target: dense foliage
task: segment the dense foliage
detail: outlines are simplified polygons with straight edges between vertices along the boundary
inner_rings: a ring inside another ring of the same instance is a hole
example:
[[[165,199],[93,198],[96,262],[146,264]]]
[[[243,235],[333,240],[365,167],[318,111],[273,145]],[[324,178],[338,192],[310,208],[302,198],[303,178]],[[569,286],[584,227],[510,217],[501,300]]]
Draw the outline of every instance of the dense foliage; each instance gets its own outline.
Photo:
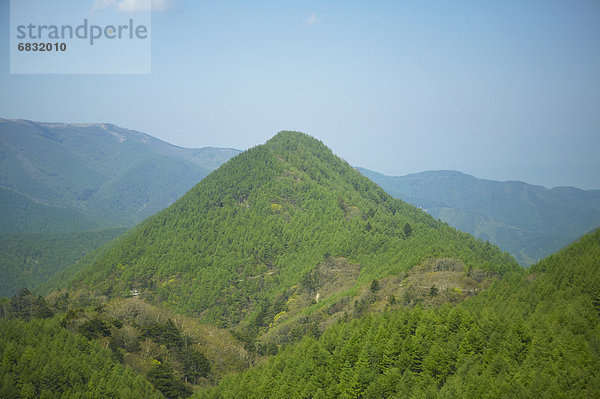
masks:
[[[80,259],[90,251],[101,246],[127,230],[123,228],[107,228],[98,230],[66,233],[40,234],[0,234],[0,273],[3,277],[0,281],[0,296],[8,296],[13,294],[21,287],[34,288],[45,282],[57,273]]]
[[[50,319],[37,319],[27,322],[18,319],[0,321],[0,397],[5,398],[50,398],[54,397],[99,398],[113,397],[126,398],[157,398],[162,397],[143,376],[136,373],[129,367],[124,367],[114,360],[109,350],[102,348],[98,342],[90,341],[82,336],[74,334],[61,327],[57,318]]]
[[[32,319],[53,317],[53,313],[44,299],[40,296],[37,297],[31,293],[28,289],[22,289],[9,300],[3,300],[1,304],[2,306],[2,315],[4,318],[13,319],[18,318],[27,321]]]
[[[268,361],[241,374],[224,379],[218,388],[199,393],[199,397],[252,398],[320,398],[331,397],[354,398],[415,397],[489,397],[493,398],[516,397],[538,398],[543,397],[596,397],[600,391],[600,229],[533,267],[531,274],[511,273],[482,294],[454,307],[423,309],[419,307],[369,316],[353,322],[343,322],[333,326],[317,339],[310,335]]]
[[[516,181],[503,182],[480,179],[454,171],[432,171],[398,177],[385,176],[362,168],[359,170],[393,196],[425,209],[433,216],[440,219],[461,230],[498,245],[502,249],[508,251],[523,265],[529,265],[559,250],[577,238],[600,225],[600,190],[582,190],[571,187],[556,187],[551,189]]]
[[[140,377],[145,377],[160,393],[169,398],[189,397],[194,387],[214,383],[226,374],[247,368],[251,359],[238,342],[226,331],[200,324],[193,320],[149,305],[134,297],[117,300],[94,306],[85,306],[86,298],[71,298],[67,292],[54,292],[47,300],[24,289],[8,299],[0,300],[0,340],[7,341],[0,348],[0,365],[6,369],[0,376],[0,381],[11,386],[0,391],[10,397],[47,397],[81,395],[88,397],[134,397],[143,393],[128,392],[128,385],[134,384],[143,388]],[[51,347],[59,340],[64,340],[59,349],[67,348],[55,363],[47,359],[49,367],[48,373],[68,373],[49,381],[45,375],[40,375],[40,361],[57,349]],[[111,386],[125,385],[117,390],[94,386],[93,378],[109,378]],[[74,355],[73,351],[79,350],[86,353],[90,348],[100,349],[93,359]],[[5,348],[14,364],[2,363]],[[124,370],[126,374],[121,380],[115,380],[112,374]],[[71,367],[83,366],[83,370],[69,374]],[[21,330],[28,330],[32,334],[23,338],[19,336]],[[32,335],[44,344],[30,344]],[[70,378],[80,378],[84,385],[76,384]],[[28,382],[32,384],[24,392],[21,387]],[[74,341],[76,348],[67,347]],[[14,349],[17,344],[23,348]]]
[[[512,258],[495,247],[478,241],[432,218],[420,210],[390,196],[335,155],[319,141],[301,133],[281,132],[264,145],[253,148],[232,159],[206,178],[170,207],[135,228],[86,269],[76,281],[74,289],[86,288],[108,296],[126,295],[132,289],[140,290],[144,298],[195,315],[222,326],[235,326],[241,319],[251,324],[268,325],[275,313],[262,314],[262,309],[276,309],[277,296],[296,285],[322,261],[331,257],[345,257],[361,266],[357,284],[369,283],[374,279],[408,270],[426,258],[449,257],[460,259],[468,266],[501,273],[519,268]]]

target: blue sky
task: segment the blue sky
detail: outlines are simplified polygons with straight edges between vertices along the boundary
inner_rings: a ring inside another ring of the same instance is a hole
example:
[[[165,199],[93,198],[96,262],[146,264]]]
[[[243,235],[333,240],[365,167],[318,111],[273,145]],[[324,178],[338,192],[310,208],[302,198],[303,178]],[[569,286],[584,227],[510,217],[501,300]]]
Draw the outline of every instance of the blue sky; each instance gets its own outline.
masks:
[[[480,177],[499,180],[520,180],[549,187],[564,185],[600,190],[600,2],[596,0],[552,1],[223,1],[161,0],[161,9],[152,14],[152,72],[148,75],[9,75],[9,0],[0,0],[0,50],[3,62],[0,71],[0,117],[63,122],[109,122],[148,133],[173,144],[189,147],[216,146],[244,149],[263,142],[281,130],[300,130],[320,139],[350,163],[394,176],[435,169],[454,169]]]

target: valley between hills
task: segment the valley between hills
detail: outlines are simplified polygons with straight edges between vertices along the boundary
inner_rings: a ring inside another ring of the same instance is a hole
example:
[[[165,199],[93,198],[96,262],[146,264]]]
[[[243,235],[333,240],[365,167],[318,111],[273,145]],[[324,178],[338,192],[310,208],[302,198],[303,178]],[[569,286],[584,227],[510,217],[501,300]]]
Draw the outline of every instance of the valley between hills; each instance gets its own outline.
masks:
[[[498,199],[498,185],[457,176],[470,184],[491,186],[481,200],[490,206],[490,195],[505,205],[473,218],[476,207],[442,186],[434,196],[425,185],[353,168],[318,140],[300,132],[285,131],[244,152],[219,149],[184,150],[139,133],[109,125],[63,125],[1,120],[3,230],[2,234],[3,276],[23,276],[2,287],[17,292],[2,300],[3,317],[0,323],[0,397],[110,397],[285,398],[480,397],[594,397],[600,393],[600,237],[596,192],[571,189],[544,190],[520,184],[518,190],[528,193],[526,205],[514,207],[520,224],[508,222],[513,194]],[[494,244],[513,233],[519,237],[533,236],[548,225],[547,217],[557,219],[553,237],[539,235],[523,247],[509,247],[519,259]],[[49,143],[62,155],[41,161],[38,143]],[[533,209],[553,209],[534,220],[522,220]],[[436,187],[456,176],[426,175]],[[486,241],[467,233],[474,228]],[[443,213],[457,225],[443,222]],[[474,220],[492,227],[483,230]],[[75,146],[90,146],[85,153]]]

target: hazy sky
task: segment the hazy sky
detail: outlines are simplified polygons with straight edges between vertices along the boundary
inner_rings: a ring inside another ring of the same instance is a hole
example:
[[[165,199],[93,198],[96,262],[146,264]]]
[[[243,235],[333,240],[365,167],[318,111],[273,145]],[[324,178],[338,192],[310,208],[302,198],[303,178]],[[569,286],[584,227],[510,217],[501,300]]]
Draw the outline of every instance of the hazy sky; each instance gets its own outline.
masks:
[[[0,0],[0,50],[3,60],[0,75],[0,117],[63,122],[108,122],[154,135],[172,144],[189,147],[217,146],[244,149],[263,142],[281,130],[300,130],[320,139],[348,162],[390,175],[398,175],[436,169],[454,169],[483,178],[524,181],[549,187],[564,185],[600,189],[600,0],[440,1],[160,1],[163,7],[152,16],[152,73],[148,75],[9,75],[9,0]]]

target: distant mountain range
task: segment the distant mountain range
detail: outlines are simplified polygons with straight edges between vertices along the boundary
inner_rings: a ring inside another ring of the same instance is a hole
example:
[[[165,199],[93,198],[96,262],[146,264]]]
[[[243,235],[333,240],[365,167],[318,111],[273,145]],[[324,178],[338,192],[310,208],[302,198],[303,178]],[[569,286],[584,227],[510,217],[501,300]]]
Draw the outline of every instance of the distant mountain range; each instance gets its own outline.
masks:
[[[0,186],[3,190],[2,196],[16,203],[35,201],[37,209],[47,205],[49,214],[55,213],[57,207],[70,209],[68,219],[74,218],[78,225],[87,217],[89,227],[116,225],[131,226],[169,205],[214,169],[241,151],[232,149],[212,148],[189,149],[174,146],[146,134],[109,124],[76,124],[40,123],[22,120],[0,119]],[[2,218],[2,226],[10,226],[11,231],[22,231],[13,223],[7,224]],[[70,221],[66,225],[62,230],[71,229]]]
[[[357,168],[361,173],[375,182],[394,197],[402,199],[425,210],[431,215],[459,229],[495,244],[512,254],[522,265],[529,265],[559,250],[577,238],[600,225],[600,190],[583,190],[571,187],[557,187],[550,189],[517,181],[501,182],[481,179],[455,171],[430,171],[398,177],[387,176],[362,168]]]

